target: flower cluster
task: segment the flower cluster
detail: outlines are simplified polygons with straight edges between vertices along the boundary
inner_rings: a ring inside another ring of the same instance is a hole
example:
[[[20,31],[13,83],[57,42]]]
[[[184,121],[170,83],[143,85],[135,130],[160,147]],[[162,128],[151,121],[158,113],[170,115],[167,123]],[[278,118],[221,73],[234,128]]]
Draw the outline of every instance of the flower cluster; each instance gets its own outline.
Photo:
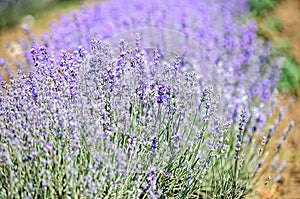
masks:
[[[266,136],[264,130],[268,115],[270,100],[279,76],[279,63],[271,59],[272,54],[268,46],[256,37],[256,24],[252,21],[243,22],[241,14],[248,9],[244,1],[177,1],[167,0],[163,5],[157,1],[132,1],[121,0],[102,3],[91,8],[83,8],[61,18],[60,22],[53,24],[50,33],[43,35],[41,45],[36,41],[21,43],[24,48],[26,63],[17,65],[25,71],[30,66],[29,72],[8,73],[11,77],[9,84],[3,81],[0,99],[0,187],[0,196],[6,198],[50,198],[54,197],[61,198],[198,198],[202,197],[221,198],[242,198],[253,191],[253,179],[259,180],[263,172],[264,149],[282,117],[281,112]],[[291,123],[279,143],[274,155],[278,153],[293,124]],[[276,157],[269,171],[275,171],[278,161]],[[1,59],[1,65],[8,70],[8,65]],[[281,167],[276,170],[276,180],[281,172]],[[131,30],[140,34],[132,35]],[[30,39],[34,39],[27,29]]]
[[[119,43],[119,56],[113,57],[111,49],[104,41],[92,40],[90,53],[80,47],[72,53],[63,52],[58,60],[43,46],[31,50],[34,66],[33,70],[28,74],[19,73],[8,83],[2,82],[0,122],[1,134],[0,140],[1,148],[1,187],[5,187],[0,192],[1,197],[70,197],[74,198],[87,197],[101,198],[106,197],[147,197],[151,198],[168,197],[199,197],[205,193],[209,195],[243,197],[248,191],[249,180],[235,179],[238,183],[231,184],[226,193],[215,185],[211,187],[210,183],[229,183],[227,177],[232,176],[229,171],[234,169],[238,176],[247,176],[257,172],[258,168],[250,157],[257,157],[255,151],[244,154],[254,142],[244,140],[246,133],[250,134],[253,128],[247,131],[245,122],[252,127],[256,124],[247,119],[244,112],[241,116],[239,131],[239,139],[235,142],[235,134],[230,130],[234,125],[220,116],[218,109],[219,97],[212,89],[203,87],[194,72],[180,72],[179,68],[173,68],[178,61],[176,57],[170,62],[158,58],[155,50],[153,55],[139,46],[132,48],[124,40]],[[238,142],[238,151],[229,150]],[[217,175],[213,169],[223,169]],[[236,189],[244,190],[240,196]],[[256,163],[262,165],[259,157]],[[242,158],[233,158],[241,154]]]
[[[228,118],[238,119],[234,109],[242,110],[241,104],[261,109],[270,97],[276,86],[280,73],[280,62],[270,58],[272,54],[269,46],[256,36],[256,25],[254,21],[245,19],[242,14],[248,11],[247,0],[225,2],[220,0],[206,1],[180,1],[166,0],[163,4],[157,1],[142,2],[136,0],[129,3],[125,0],[116,0],[73,11],[66,16],[62,16],[58,23],[53,23],[49,33],[42,35],[42,45],[48,46],[49,50],[59,57],[61,49],[75,50],[78,46],[82,46],[86,49],[90,49],[90,41],[94,38],[118,43],[120,39],[132,39],[131,33],[143,32],[143,38],[148,45],[162,50],[161,56],[166,57],[167,51],[180,55],[183,62],[191,62],[198,70],[203,82],[210,82],[216,84],[218,89],[224,93],[222,103]],[[27,61],[31,67],[31,56],[28,52],[33,44],[38,43],[27,30],[30,39],[33,40],[31,46],[26,42],[22,44]],[[265,115],[260,115],[260,121],[258,125],[262,127],[266,120]],[[18,64],[25,70],[27,64]]]

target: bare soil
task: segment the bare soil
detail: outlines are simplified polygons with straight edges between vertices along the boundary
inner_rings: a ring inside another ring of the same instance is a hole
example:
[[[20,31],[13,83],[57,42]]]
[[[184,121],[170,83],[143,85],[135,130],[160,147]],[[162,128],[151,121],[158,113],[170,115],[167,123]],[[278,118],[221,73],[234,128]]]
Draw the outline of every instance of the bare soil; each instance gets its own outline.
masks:
[[[282,121],[279,127],[281,132],[286,128],[290,120],[294,120],[295,124],[286,141],[283,146],[281,155],[282,159],[287,160],[287,164],[285,169],[281,175],[282,177],[278,184],[260,194],[261,198],[284,199],[300,199],[300,97],[296,97],[289,95],[278,97],[278,106],[285,107],[285,113]],[[283,27],[281,31],[273,31],[265,27],[263,22],[264,18],[260,19],[258,24],[260,29],[273,41],[280,39],[288,39],[290,42],[290,51],[296,62],[300,65],[300,0],[283,0],[267,15],[274,14],[281,22]]]
[[[285,0],[280,3],[274,10],[274,14],[279,18],[283,25],[283,29],[279,35],[280,37],[284,37],[289,39],[290,40],[291,48],[291,52],[294,58],[297,62],[299,65],[300,63],[300,0]]]
[[[282,159],[287,160],[287,164],[285,169],[281,175],[282,177],[278,184],[270,190],[273,191],[273,195],[270,195],[270,197],[266,197],[264,198],[289,199],[300,199],[300,138],[300,99],[288,95],[280,98],[278,102],[279,106],[285,107],[284,114],[281,124],[279,128],[282,133],[288,124],[290,120],[294,120],[294,126],[283,146],[281,155]]]
[[[258,26],[260,30],[265,35],[275,43],[276,41],[288,39],[290,47],[290,51],[293,57],[298,64],[300,64],[300,0],[282,0],[274,9],[263,16],[258,18]],[[282,23],[282,27],[280,31],[275,31],[271,28],[270,28],[266,22],[270,16],[275,15],[280,21]]]

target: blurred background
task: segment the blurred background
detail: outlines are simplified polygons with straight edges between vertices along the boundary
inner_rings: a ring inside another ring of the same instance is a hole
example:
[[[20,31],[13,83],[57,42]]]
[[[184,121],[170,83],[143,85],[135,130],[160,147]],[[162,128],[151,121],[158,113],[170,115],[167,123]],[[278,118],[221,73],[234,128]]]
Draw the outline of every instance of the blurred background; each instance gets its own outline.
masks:
[[[19,22],[32,23],[34,23],[36,17],[38,17],[44,12],[54,9],[58,7],[69,7],[77,4],[81,1],[79,0],[1,0],[0,3],[0,29],[2,29],[15,25]]]

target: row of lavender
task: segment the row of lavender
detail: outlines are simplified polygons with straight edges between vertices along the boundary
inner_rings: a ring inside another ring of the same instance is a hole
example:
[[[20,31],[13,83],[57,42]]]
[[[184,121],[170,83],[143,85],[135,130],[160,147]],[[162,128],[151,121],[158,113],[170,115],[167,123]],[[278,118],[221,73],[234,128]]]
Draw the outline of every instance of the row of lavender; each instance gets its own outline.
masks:
[[[25,71],[30,67],[30,72],[13,74],[9,84],[2,82],[3,91],[0,98],[1,158],[0,166],[1,184],[0,196],[7,198],[60,198],[64,197],[79,198],[197,198],[201,197],[226,198],[241,198],[253,192],[257,181],[262,180],[277,182],[284,164],[277,167],[277,155],[270,169],[262,164],[264,159],[271,160],[264,151],[282,116],[281,111],[272,126],[266,127],[267,118],[272,114],[272,95],[279,77],[279,62],[273,59],[269,47],[256,37],[255,23],[244,18],[242,14],[247,11],[246,1],[164,1],[134,1],[118,0],[78,10],[65,16],[57,23],[53,24],[50,32],[42,36],[42,44],[38,44],[28,30],[31,41],[20,42],[24,49],[26,62],[16,64]],[[277,154],[293,123],[291,123],[278,145],[273,155]],[[269,169],[270,175],[260,172]]]

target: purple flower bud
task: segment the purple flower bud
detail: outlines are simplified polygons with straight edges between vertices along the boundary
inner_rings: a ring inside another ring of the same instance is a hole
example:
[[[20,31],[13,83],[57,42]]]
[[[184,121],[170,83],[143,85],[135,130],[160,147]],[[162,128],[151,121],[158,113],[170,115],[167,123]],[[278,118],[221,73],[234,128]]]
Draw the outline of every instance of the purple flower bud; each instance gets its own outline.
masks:
[[[51,142],[47,142],[45,146],[48,150],[51,150],[53,147],[53,143]]]

